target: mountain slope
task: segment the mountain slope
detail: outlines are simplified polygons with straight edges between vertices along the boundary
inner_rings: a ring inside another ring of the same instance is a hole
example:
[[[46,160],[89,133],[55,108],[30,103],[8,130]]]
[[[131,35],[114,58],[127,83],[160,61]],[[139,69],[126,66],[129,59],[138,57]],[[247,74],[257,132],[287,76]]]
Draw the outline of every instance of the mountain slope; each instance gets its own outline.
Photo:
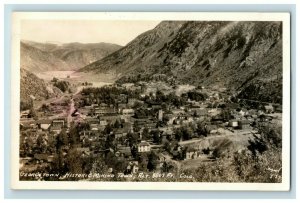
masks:
[[[56,95],[60,95],[61,91],[57,88],[50,84],[48,84],[43,80],[37,77],[37,76],[23,68],[21,68],[20,71],[20,95],[21,101],[25,102],[30,100],[33,99],[46,99]]]
[[[218,21],[214,22],[202,21],[189,21],[183,22],[173,21],[161,23],[154,29],[140,35],[126,46],[103,59],[89,65],[80,70],[85,72],[106,73],[114,73],[119,79],[119,81],[130,81],[142,76],[147,78],[156,73],[162,73],[174,78],[181,83],[188,83],[196,85],[200,85],[220,87],[226,87],[234,91],[239,92],[244,97],[266,101],[281,102],[282,58],[282,26],[280,22],[226,22]],[[242,92],[255,84],[260,84],[263,88],[259,88],[253,93],[246,91],[247,93]],[[279,90],[274,89],[270,84],[274,84]],[[273,93],[270,95],[262,95]]]
[[[30,71],[35,72],[51,71],[62,70],[76,70],[102,58],[119,49],[121,46],[113,44],[105,43],[84,44],[78,43],[58,44],[44,43],[40,43],[29,41],[21,41],[21,66]]]
[[[21,67],[29,71],[33,72],[37,72],[61,70],[68,70],[69,68],[68,64],[58,58],[52,54],[46,51],[41,50],[35,47],[29,45],[25,43],[21,42],[21,49],[20,53],[21,53],[20,59]]]
[[[108,72],[112,73],[121,74],[127,73],[131,71],[131,69],[133,73],[135,70],[140,71],[140,69],[147,69],[148,65],[146,65],[148,60],[150,62],[149,66],[151,66],[153,62],[151,60],[156,53],[156,51],[162,47],[167,40],[177,32],[184,22],[177,21],[175,22],[163,22],[158,25],[155,29],[148,31],[140,35],[124,47],[115,52],[108,56],[87,66],[79,70],[90,72],[88,71],[99,72]]]
[[[77,70],[75,69],[81,68],[91,63],[101,59],[107,56],[117,50],[121,48],[121,46],[115,44],[103,43],[92,43],[88,44],[74,43],[70,43],[68,44],[64,44],[61,46],[55,48],[52,52],[55,56],[66,62],[71,68],[73,70]]]

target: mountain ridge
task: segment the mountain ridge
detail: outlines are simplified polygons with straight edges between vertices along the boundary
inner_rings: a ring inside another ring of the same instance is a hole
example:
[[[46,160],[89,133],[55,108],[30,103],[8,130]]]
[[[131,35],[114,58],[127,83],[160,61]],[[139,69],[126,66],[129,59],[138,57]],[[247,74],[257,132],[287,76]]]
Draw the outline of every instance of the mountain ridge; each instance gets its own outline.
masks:
[[[242,92],[254,83],[261,83],[261,87],[267,87],[272,89],[269,83],[282,84],[282,26],[281,22],[250,21],[248,22],[238,21],[234,22],[228,21],[164,21],[151,30],[143,33],[126,45],[126,46],[102,59],[90,64],[79,70],[84,72],[103,73],[113,73],[120,81],[127,82],[134,81],[139,77],[147,78],[154,74],[164,74],[173,78],[180,83],[189,83],[195,85],[214,86],[225,87],[235,92],[240,92],[243,96],[251,95],[250,93],[245,94]],[[282,97],[280,89],[276,95],[275,90],[267,91],[262,88],[257,91],[258,98],[252,94],[251,98],[261,99],[272,102],[280,102]],[[261,97],[261,94],[269,94],[268,91],[273,93],[269,96]]]
[[[26,69],[32,72],[54,71],[57,70],[76,70],[104,57],[115,51],[122,47],[115,44],[101,42],[99,43],[89,43],[85,44],[76,42],[72,43],[57,44],[51,43],[42,43],[31,41],[25,40],[21,40],[21,66]]]

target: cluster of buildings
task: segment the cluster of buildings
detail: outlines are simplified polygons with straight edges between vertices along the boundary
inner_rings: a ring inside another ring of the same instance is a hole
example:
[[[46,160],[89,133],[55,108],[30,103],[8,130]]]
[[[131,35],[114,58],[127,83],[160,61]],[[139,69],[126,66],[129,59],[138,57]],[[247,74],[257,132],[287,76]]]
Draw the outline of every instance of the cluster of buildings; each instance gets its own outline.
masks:
[[[83,98],[91,96],[85,94],[78,95],[74,98],[75,104],[75,109],[71,114],[72,120],[76,124],[87,124],[89,127],[80,131],[79,136],[80,143],[74,146],[84,157],[104,156],[107,151],[113,153],[117,160],[125,160],[127,165],[123,173],[137,173],[140,169],[141,162],[137,157],[143,154],[155,153],[158,165],[156,170],[162,170],[163,164],[171,160],[196,159],[202,156],[211,155],[211,151],[205,152],[204,148],[199,148],[192,147],[181,140],[174,141],[176,129],[185,126],[196,126],[202,124],[207,136],[211,136],[215,134],[221,134],[220,129],[232,131],[243,130],[251,130],[256,122],[267,122],[273,118],[271,114],[275,112],[280,112],[280,108],[275,108],[271,104],[267,105],[262,110],[239,108],[239,104],[227,103],[217,94],[210,95],[205,101],[192,101],[188,99],[182,106],[178,107],[168,103],[161,103],[155,102],[155,93],[151,94],[152,100],[144,101],[145,96],[143,92],[144,84],[127,84],[120,87],[132,91],[140,92],[138,97],[131,97],[125,94],[115,95],[114,104],[94,101],[87,105],[80,105]],[[43,119],[31,120],[25,115],[30,112],[21,112],[21,124],[20,128],[21,132],[32,132],[25,135],[28,136],[37,136],[42,133],[50,135],[55,137],[64,129],[69,132],[67,117],[62,117],[51,119]],[[38,161],[49,162],[53,161],[53,154],[35,154],[32,158]],[[109,136],[113,136],[113,147],[105,148],[103,143],[107,141]],[[204,137],[195,131],[191,133],[191,139],[196,140],[200,140]],[[150,131],[158,131],[159,142],[155,141],[151,135]],[[164,148],[166,142],[170,142],[170,151]],[[162,75],[157,75],[156,78],[165,77]],[[108,170],[113,172],[113,167]],[[136,139],[131,137],[136,135]],[[148,136],[143,135],[147,132]]]

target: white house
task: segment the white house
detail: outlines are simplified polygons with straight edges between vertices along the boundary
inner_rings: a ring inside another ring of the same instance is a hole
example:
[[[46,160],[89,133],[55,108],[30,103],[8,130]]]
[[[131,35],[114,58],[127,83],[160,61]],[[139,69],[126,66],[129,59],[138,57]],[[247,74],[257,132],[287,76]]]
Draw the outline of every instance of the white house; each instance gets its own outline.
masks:
[[[122,109],[122,114],[125,115],[134,115],[135,112],[134,109]]]
[[[142,142],[138,144],[138,152],[149,152],[151,149],[151,147],[149,143],[145,141],[142,141]]]
[[[43,121],[39,121],[39,125],[42,130],[48,130],[51,125],[52,121],[50,120],[41,120]]]

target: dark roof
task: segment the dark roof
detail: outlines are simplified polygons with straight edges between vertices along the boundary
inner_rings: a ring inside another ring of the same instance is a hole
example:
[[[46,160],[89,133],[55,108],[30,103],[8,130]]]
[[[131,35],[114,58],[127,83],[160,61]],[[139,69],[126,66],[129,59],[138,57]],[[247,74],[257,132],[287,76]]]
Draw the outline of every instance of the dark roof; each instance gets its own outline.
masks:
[[[122,153],[126,155],[129,156],[131,155],[131,151],[130,147],[124,147],[124,148],[119,150],[121,154]]]
[[[55,119],[52,121],[53,123],[57,122],[58,123],[65,122],[65,119]]]
[[[195,152],[196,150],[194,148],[188,147],[186,151],[187,152]]]
[[[62,129],[61,126],[52,126],[50,130],[53,130],[51,131],[56,130],[61,130]]]
[[[100,120],[96,118],[88,118],[87,117],[86,122],[91,123],[98,123],[96,124],[100,123]]]
[[[45,120],[40,120],[36,122],[39,124],[51,124],[52,122],[52,120],[48,119],[43,119]]]
[[[217,125],[208,125],[205,127],[209,130],[216,130],[217,129]]]
[[[143,141],[137,145],[142,146],[150,146],[150,144],[148,142],[144,141]]]
[[[48,156],[47,154],[34,154],[34,158],[40,160],[47,160]]]
[[[21,126],[27,128],[33,127],[37,124],[34,122],[23,122],[25,123],[20,123]]]
[[[111,108],[106,108],[108,109],[100,109],[95,111],[95,114],[111,114],[116,113],[116,110]]]
[[[250,121],[248,120],[241,120],[237,122],[240,124],[245,125],[250,123]]]
[[[119,129],[114,129],[114,133],[116,134],[123,133],[128,133],[129,130],[126,128],[117,128]]]

